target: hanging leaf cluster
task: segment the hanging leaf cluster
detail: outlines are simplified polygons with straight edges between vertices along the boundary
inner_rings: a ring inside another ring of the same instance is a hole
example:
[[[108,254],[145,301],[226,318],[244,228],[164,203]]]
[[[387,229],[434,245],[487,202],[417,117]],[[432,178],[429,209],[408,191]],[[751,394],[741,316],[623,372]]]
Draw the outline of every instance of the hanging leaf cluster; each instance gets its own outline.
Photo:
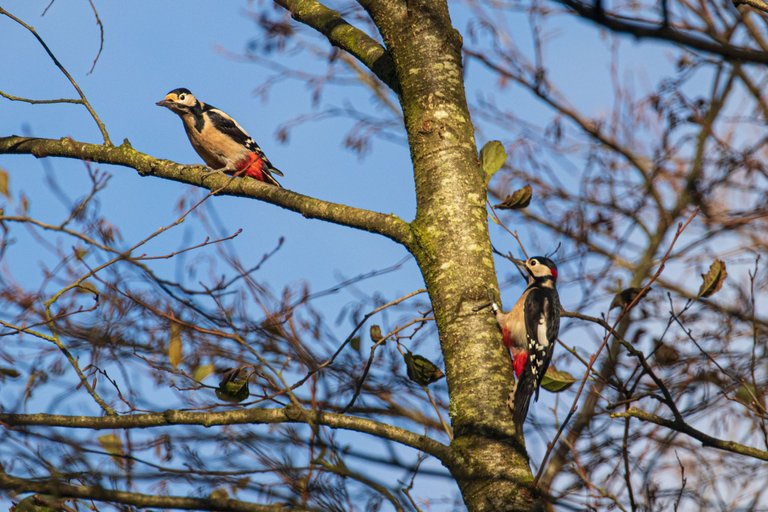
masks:
[[[228,369],[224,371],[223,379],[220,382],[219,386],[215,391],[216,396],[223,401],[234,403],[238,403],[243,401],[249,397],[250,393],[248,385],[248,380],[249,376],[248,367],[239,367],[241,368]]]
[[[549,367],[546,372],[542,380],[541,387],[550,392],[554,393],[558,393],[566,390],[577,381],[570,373],[563,371],[557,371],[554,367]]]
[[[419,385],[426,386],[439,380],[444,377],[443,371],[428,359],[420,355],[414,354],[407,350],[403,355],[404,360],[406,364],[407,374],[408,378]]]

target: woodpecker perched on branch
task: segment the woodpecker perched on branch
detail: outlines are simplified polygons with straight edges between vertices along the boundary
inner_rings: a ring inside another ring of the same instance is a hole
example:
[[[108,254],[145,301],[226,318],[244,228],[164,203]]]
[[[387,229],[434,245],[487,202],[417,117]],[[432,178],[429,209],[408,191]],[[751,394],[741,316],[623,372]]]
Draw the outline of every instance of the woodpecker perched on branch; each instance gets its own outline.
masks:
[[[491,304],[502,332],[504,345],[510,350],[513,361],[513,366],[518,382],[515,394],[513,416],[516,424],[521,425],[526,417],[531,396],[533,393],[538,401],[539,387],[551,360],[559,329],[561,308],[556,287],[557,267],[550,258],[538,256],[525,261],[515,260],[516,264],[524,269],[528,278],[528,286],[509,313],[503,313],[497,304]]]
[[[155,104],[164,107],[179,115],[192,146],[205,163],[215,171],[221,171],[232,174],[239,173],[276,186],[280,186],[273,174],[283,176],[282,172],[275,168],[258,145],[233,118],[217,108],[197,100],[188,89],[178,88],[169,92],[162,101]]]

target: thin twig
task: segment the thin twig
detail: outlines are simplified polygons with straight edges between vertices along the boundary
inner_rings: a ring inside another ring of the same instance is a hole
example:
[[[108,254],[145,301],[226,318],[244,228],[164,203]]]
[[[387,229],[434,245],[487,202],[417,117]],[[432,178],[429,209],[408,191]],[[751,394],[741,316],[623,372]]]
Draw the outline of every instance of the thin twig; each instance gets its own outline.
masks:
[[[105,126],[89,102],[78,84],[67,70],[56,57],[42,38],[34,28],[1,7],[0,8],[0,14],[7,16],[30,32],[40,44],[56,66],[65,76],[78,93],[82,103],[96,123],[101,134],[105,145],[112,146],[112,144]]]
[[[687,228],[699,212],[697,207],[689,216],[685,223],[679,224],[676,232],[665,254],[661,259],[657,270],[642,289],[634,298],[630,303],[625,306],[615,320],[613,325],[602,341],[596,352],[590,358],[589,363],[580,384],[570,409],[552,441],[548,445],[547,450],[543,458],[533,484],[534,488],[538,483],[545,469],[548,458],[565,428],[570,420],[577,411],[577,404],[588,378],[594,364],[611,337],[615,335],[615,328],[647,292],[652,284],[657,280],[665,268],[665,264],[670,255],[672,250],[683,231]]]

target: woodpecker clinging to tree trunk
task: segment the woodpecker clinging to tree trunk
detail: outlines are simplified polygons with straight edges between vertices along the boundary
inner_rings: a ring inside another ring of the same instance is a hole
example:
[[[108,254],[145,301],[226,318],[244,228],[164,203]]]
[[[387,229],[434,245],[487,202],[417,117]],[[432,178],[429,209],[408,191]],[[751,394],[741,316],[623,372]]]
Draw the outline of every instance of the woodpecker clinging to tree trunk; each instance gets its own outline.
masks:
[[[510,350],[514,369],[518,381],[514,399],[513,417],[516,424],[521,426],[526,416],[531,397],[534,393],[537,401],[542,379],[549,365],[559,331],[560,317],[560,303],[556,288],[557,268],[554,262],[546,257],[534,257],[524,261],[515,261],[518,265],[524,268],[528,276],[528,286],[509,313],[503,313],[497,304],[491,304],[502,332],[504,345]]]
[[[275,168],[258,145],[233,118],[217,108],[199,101],[188,89],[180,88],[171,91],[156,105],[168,108],[180,117],[192,146],[205,163],[214,170],[230,173],[239,173],[273,185],[280,186],[273,174],[283,176],[282,172]]]

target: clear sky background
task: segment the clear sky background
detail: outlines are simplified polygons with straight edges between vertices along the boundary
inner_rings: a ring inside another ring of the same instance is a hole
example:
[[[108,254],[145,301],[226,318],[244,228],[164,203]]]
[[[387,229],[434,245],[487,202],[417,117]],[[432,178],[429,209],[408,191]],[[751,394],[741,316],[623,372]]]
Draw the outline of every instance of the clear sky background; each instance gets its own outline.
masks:
[[[202,100],[228,112],[256,139],[275,165],[285,172],[284,187],[322,199],[394,214],[411,221],[415,210],[412,170],[406,144],[376,138],[364,158],[343,148],[343,141],[353,123],[343,119],[326,119],[297,125],[283,144],[277,138],[277,128],[298,116],[352,104],[362,109],[372,108],[368,93],[349,86],[328,87],[318,103],[313,103],[311,88],[300,80],[282,81],[263,96],[253,94],[269,72],[263,67],[226,54],[242,54],[258,34],[247,12],[278,9],[268,3],[180,1],[95,2],[105,30],[104,48],[92,74],[87,74],[99,47],[99,31],[88,3],[59,0],[42,16],[48,0],[3,1],[3,7],[34,26],[79,83],[117,144],[127,137],[136,150],[183,163],[200,163],[174,113],[154,105],[172,88],[187,87]],[[276,294],[285,286],[308,281],[312,290],[321,290],[347,278],[392,265],[406,256],[405,249],[381,237],[308,219],[273,206],[246,199],[223,197],[214,199],[216,210],[229,231],[244,230],[233,244],[246,264],[254,264],[284,236],[286,245],[277,258],[271,258],[259,276]],[[127,246],[177,218],[176,204],[180,197],[201,195],[189,186],[138,175],[133,169],[101,166],[114,176],[100,201],[106,217],[119,225]],[[593,78],[606,72],[609,54],[595,29],[573,20],[562,27],[570,36],[555,39],[548,53],[553,81],[567,84],[582,107],[608,111],[611,83]],[[0,17],[0,53],[3,62],[0,89],[10,94],[39,99],[77,96],[65,78],[58,72],[31,35],[5,17]],[[29,196],[32,216],[57,220],[65,211],[45,187],[46,170],[59,176],[72,198],[84,194],[87,183],[83,162],[2,155],[0,166],[9,172],[11,191]],[[0,99],[0,133],[57,138],[67,135],[81,141],[100,142],[97,128],[81,105],[32,105]],[[518,103],[520,115],[550,114],[517,89],[498,94],[488,87],[487,76],[478,66],[468,70],[468,95]],[[423,283],[412,259],[398,273],[365,281],[364,291],[394,298],[421,287]],[[34,255],[16,253],[2,263],[4,272],[12,272],[19,280],[38,279],[39,267]],[[557,244],[521,227],[522,239],[535,254],[551,250]],[[423,496],[444,496],[453,492],[452,487],[424,478],[417,492]],[[324,299],[324,309],[330,318],[353,297],[344,293]],[[290,64],[314,71],[324,69],[308,54],[292,55]],[[478,144],[494,138],[505,141],[508,134],[478,125]],[[568,307],[570,275],[579,270],[563,265],[563,302]],[[164,245],[181,245],[185,230],[174,230],[164,237]],[[516,250],[513,239],[495,232],[495,243],[504,250]],[[453,18],[458,29],[465,30],[466,12],[456,5]],[[503,278],[516,275],[507,263],[499,260],[496,267]],[[503,293],[510,304],[521,288],[512,286]],[[660,56],[653,44],[643,46],[644,55]],[[663,73],[671,68],[660,58],[656,72]],[[437,353],[437,339],[423,351]],[[346,324],[338,332],[346,335]]]

